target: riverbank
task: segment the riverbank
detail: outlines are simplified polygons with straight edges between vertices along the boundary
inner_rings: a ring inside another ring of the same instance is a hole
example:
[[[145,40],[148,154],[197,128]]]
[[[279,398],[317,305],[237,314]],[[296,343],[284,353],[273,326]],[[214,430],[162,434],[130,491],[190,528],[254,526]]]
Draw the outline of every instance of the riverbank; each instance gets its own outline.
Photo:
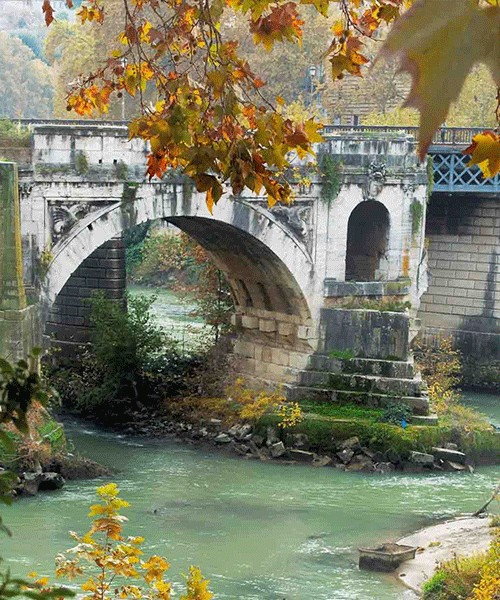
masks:
[[[51,491],[61,489],[67,480],[83,479],[107,476],[111,474],[110,470],[91,460],[74,453],[71,444],[69,444],[63,427],[45,407],[35,401],[27,413],[28,432],[22,433],[13,426],[2,426],[2,432],[7,442],[0,447],[0,472],[8,471],[18,477],[14,484],[14,495],[19,496],[34,496],[40,491]]]
[[[191,564],[198,565],[211,581],[211,588],[219,600],[325,600],[340,599],[399,600],[410,595],[393,576],[358,570],[358,547],[375,545],[401,536],[465,511],[472,512],[478,508],[478,499],[487,499],[500,476],[500,467],[483,467],[474,474],[432,473],[425,475],[393,472],[381,477],[362,473],[351,473],[332,468],[308,468],[269,461],[236,459],[212,448],[174,441],[166,437],[154,438],[111,433],[81,420],[65,419],[64,425],[75,452],[113,469],[112,479],[120,488],[122,497],[132,505],[126,509],[128,534],[146,537],[146,554],[163,554],[170,561],[177,596],[185,583],[181,576]],[[43,575],[52,576],[54,556],[69,546],[68,531],[84,532],[88,529],[88,507],[100,482],[94,479],[69,482],[62,490],[15,503],[2,510],[2,515],[14,534],[12,538],[4,538],[2,551],[15,573],[24,573],[34,570]],[[41,531],[39,543],[33,544],[32,531]]]
[[[489,524],[489,520],[486,515],[482,518],[466,516],[425,528],[415,533],[399,539],[397,543],[412,546],[419,548],[415,558],[402,564],[395,572],[398,579],[406,586],[419,594],[424,582],[431,578],[439,563],[453,559],[456,555],[461,556],[467,556],[486,551],[492,541],[492,529]]]
[[[467,473],[472,472],[477,464],[498,464],[500,457],[500,435],[484,431],[466,439],[459,438],[455,430],[433,426],[415,426],[403,427],[361,419],[331,419],[313,415],[305,415],[303,420],[293,427],[287,428],[280,427],[279,417],[267,415],[254,422],[224,420],[216,411],[213,417],[200,417],[198,413],[175,418],[165,412],[145,408],[136,412],[115,431],[131,436],[139,436],[149,438],[170,438],[214,452],[219,452],[249,460],[271,461],[289,464],[306,464],[316,467],[332,467],[343,471],[384,474],[393,471],[429,474],[449,471]]]

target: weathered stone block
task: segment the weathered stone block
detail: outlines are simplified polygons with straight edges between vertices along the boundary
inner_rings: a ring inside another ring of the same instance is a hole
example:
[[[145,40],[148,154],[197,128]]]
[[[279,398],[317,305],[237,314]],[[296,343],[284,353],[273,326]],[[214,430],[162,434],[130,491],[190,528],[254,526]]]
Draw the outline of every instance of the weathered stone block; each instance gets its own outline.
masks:
[[[446,461],[450,461],[455,462],[461,464],[465,464],[466,459],[466,455],[460,451],[447,449],[448,448],[433,447],[432,450],[436,457]]]
[[[254,358],[254,351],[255,345],[251,342],[247,342],[242,340],[238,340],[236,344],[234,349],[236,354],[243,356],[243,357]]]
[[[258,329],[259,327],[259,318],[257,317],[246,315],[242,315],[241,322],[243,328],[250,329]]]
[[[312,338],[312,331],[310,327],[299,325],[297,331],[297,336],[299,339],[306,340],[310,339],[311,336]]]
[[[275,320],[269,319],[261,319],[263,318],[259,319],[259,330],[263,332],[275,332],[277,328],[277,325]]]
[[[424,466],[432,466],[434,463],[434,456],[430,454],[415,451],[411,451],[409,459],[412,463]]]
[[[289,362],[289,351],[278,348],[272,348],[271,353],[273,363],[279,365],[288,366]]]
[[[409,316],[405,313],[386,312],[367,310],[329,309],[321,309],[321,322],[322,338],[320,342],[323,352],[328,352],[332,350],[345,351],[351,351],[355,356],[371,358],[406,360],[409,346]]]
[[[238,313],[233,313],[231,316],[231,323],[233,327],[237,328],[241,327],[242,323],[242,315]]]
[[[295,330],[295,325],[291,323],[285,322],[279,322],[278,325],[278,333],[281,335],[286,336],[292,336]]]

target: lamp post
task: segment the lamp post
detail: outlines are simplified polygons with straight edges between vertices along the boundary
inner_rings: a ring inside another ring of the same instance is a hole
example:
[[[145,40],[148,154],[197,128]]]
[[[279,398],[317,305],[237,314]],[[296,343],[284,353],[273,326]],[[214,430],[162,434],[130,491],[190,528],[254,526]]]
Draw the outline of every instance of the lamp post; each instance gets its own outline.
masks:
[[[317,72],[317,68],[316,65],[311,65],[308,70],[310,85],[310,102],[311,106],[313,104],[314,96],[314,80],[316,76]]]

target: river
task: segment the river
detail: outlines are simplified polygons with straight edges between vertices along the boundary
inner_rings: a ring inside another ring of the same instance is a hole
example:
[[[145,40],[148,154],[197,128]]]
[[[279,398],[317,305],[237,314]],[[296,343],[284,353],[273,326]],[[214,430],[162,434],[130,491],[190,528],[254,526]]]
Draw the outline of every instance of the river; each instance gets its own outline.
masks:
[[[178,585],[189,564],[200,565],[218,599],[273,600],[329,600],[333,599],[386,600],[410,597],[390,576],[360,571],[357,567],[357,547],[393,539],[444,517],[478,508],[500,477],[500,466],[483,468],[474,474],[411,475],[399,474],[380,476],[346,473],[329,468],[316,469],[305,466],[289,466],[249,461],[207,452],[169,441],[137,440],[103,432],[75,422],[67,428],[78,452],[113,468],[115,472],[111,479],[119,484],[123,497],[131,502],[129,533],[146,537],[148,551],[164,555],[172,562],[171,576]],[[69,482],[63,490],[20,501],[2,511],[15,536],[3,542],[2,555],[12,557],[9,562],[16,574],[37,570],[44,574],[53,571],[53,556],[71,545],[68,530],[85,531],[88,523],[86,516],[98,481]]]
[[[170,337],[178,341],[182,349],[190,349],[203,343],[203,339],[210,335],[210,327],[206,326],[201,317],[193,317],[191,313],[197,309],[195,305],[184,300],[177,294],[169,289],[159,288],[153,288],[137,285],[129,285],[127,290],[132,297],[145,296],[153,300],[151,307],[151,313],[156,322],[167,332]]]
[[[480,468],[475,474],[377,475],[346,473],[330,468],[315,468],[248,461],[202,450],[170,441],[141,440],[104,432],[77,421],[68,424],[67,431],[77,451],[112,468],[115,472],[110,479],[118,483],[123,497],[130,502],[128,533],[145,537],[148,552],[165,555],[172,564],[170,574],[178,592],[181,588],[182,576],[191,564],[198,565],[210,580],[216,599],[265,600],[397,600],[414,597],[388,575],[360,571],[357,567],[357,547],[394,539],[445,517],[477,509],[500,478],[500,466]],[[14,534],[11,539],[3,538],[2,552],[15,574],[24,574],[34,569],[43,574],[53,574],[53,556],[73,544],[67,533],[71,529],[83,533],[88,527],[88,506],[94,501],[94,491],[101,481],[68,482],[63,490],[20,501],[1,512]],[[470,394],[465,399],[498,419],[498,402],[485,395]]]

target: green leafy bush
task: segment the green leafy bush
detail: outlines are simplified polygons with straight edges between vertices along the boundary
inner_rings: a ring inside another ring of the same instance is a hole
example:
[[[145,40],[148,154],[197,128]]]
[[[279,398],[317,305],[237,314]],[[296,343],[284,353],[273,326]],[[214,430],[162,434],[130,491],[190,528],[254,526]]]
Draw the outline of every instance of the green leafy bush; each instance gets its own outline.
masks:
[[[197,355],[182,355],[176,342],[168,338],[154,321],[150,308],[155,299],[142,296],[126,297],[126,304],[105,298],[101,293],[91,299],[92,308],[91,321],[93,325],[92,342],[80,355],[78,364],[72,364],[70,368],[56,368],[50,375],[52,383],[57,387],[65,405],[92,416],[103,422],[114,422],[126,419],[131,411],[140,405],[148,404],[185,391],[192,371],[202,366],[203,358]]]
[[[482,571],[487,561],[487,553],[464,558],[458,557],[441,564],[436,572],[423,586],[423,600],[460,600],[470,598],[475,586],[480,582]]]
[[[390,402],[384,409],[381,415],[381,421],[386,423],[390,423],[396,425],[401,425],[403,420],[408,422],[413,413],[412,409],[408,405],[401,402]]]

